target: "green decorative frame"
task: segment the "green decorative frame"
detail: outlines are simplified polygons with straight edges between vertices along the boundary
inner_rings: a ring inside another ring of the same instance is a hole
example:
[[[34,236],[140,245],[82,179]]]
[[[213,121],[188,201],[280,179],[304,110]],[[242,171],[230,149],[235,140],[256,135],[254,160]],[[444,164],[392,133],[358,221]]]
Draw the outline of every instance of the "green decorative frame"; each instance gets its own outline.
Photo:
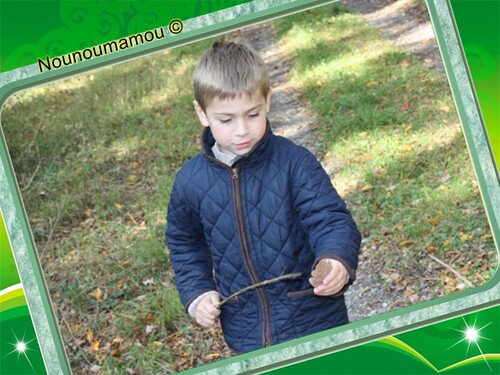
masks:
[[[348,325],[191,370],[186,373],[203,373],[218,374],[247,372],[255,373],[264,371],[355,347],[393,335],[427,326],[469,313],[488,309],[500,304],[499,276],[498,272],[491,281],[477,288],[352,323]],[[120,51],[41,73],[36,62],[0,74],[0,102],[4,103],[9,96],[18,91],[115,63],[137,58],[260,22],[325,4],[332,1],[280,0],[255,0],[235,5],[231,3],[225,8],[203,15],[183,20],[183,32],[176,34],[172,33],[165,22],[166,38],[139,45]],[[428,0],[428,7],[435,33],[462,125],[497,248],[500,240],[500,184],[490,143],[458,33],[450,3],[446,0]],[[0,143],[0,207],[24,291],[31,318],[47,373],[71,373],[60,336],[24,209],[21,195],[16,183],[3,134]]]

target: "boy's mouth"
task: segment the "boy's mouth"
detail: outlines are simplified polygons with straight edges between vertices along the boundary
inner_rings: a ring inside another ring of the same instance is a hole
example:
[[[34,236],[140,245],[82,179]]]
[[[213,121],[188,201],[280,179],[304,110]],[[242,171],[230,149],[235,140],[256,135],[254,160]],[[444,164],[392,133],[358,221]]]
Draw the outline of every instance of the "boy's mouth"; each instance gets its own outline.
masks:
[[[249,141],[245,142],[239,143],[234,146],[239,149],[243,149],[249,147],[251,143],[252,142]]]

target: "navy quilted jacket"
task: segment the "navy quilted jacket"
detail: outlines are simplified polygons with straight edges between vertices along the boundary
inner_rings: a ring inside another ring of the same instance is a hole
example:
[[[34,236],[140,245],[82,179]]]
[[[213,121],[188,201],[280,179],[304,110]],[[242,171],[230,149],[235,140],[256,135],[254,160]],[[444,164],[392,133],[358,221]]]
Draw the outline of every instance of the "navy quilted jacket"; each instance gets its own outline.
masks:
[[[222,306],[221,322],[225,339],[230,348],[238,352],[245,352],[347,323],[348,318],[342,293],[335,297],[320,297],[313,294],[309,279],[312,268],[321,259],[327,257],[336,258],[346,265],[353,281],[361,239],[359,232],[345,205],[332,186],[329,178],[317,160],[309,151],[273,134],[268,125],[268,131],[253,151],[239,160],[231,167],[217,161],[210,150],[214,140],[208,128],[203,134],[204,151],[186,163],[177,174],[168,209],[166,236],[177,287],[183,304],[187,307],[199,295],[210,290],[216,290],[224,297],[252,284],[288,273],[301,273],[301,277],[292,281],[283,281],[244,293]]]

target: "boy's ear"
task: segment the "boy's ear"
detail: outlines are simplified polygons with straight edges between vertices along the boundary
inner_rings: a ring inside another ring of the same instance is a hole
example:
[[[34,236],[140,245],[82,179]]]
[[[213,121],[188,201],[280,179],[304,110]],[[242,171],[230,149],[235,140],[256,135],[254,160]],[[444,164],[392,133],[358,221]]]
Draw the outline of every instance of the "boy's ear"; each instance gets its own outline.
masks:
[[[266,114],[269,113],[271,105],[271,99],[272,89],[270,88],[268,93],[266,97]]]
[[[205,112],[201,107],[196,100],[192,102],[193,103],[195,110],[201,123],[204,127],[208,127],[209,125],[208,119]]]

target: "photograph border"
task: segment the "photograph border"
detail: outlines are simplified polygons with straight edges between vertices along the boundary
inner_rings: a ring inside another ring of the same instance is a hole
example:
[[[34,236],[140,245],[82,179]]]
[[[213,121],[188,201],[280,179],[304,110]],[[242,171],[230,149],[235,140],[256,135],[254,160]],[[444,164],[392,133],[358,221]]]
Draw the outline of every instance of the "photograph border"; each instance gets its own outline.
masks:
[[[471,312],[498,305],[500,301],[499,271],[485,284],[475,288],[354,322],[347,325],[246,354],[220,361],[187,371],[186,373],[206,372],[215,374],[264,371],[295,362],[342,350],[395,334],[412,330]],[[111,54],[48,72],[40,73],[37,63],[0,74],[0,102],[2,106],[13,93],[106,66],[131,60],[168,49],[218,35],[250,25],[335,2],[331,1],[317,1],[255,0],[250,2],[184,21],[184,31],[175,35],[166,30],[167,35],[165,39]],[[474,88],[449,1],[445,0],[426,0],[434,31],[460,120],[497,249],[500,239],[499,226],[500,188],[498,177]],[[3,132],[0,147],[0,203],[33,322],[48,373],[69,373],[69,366],[52,308],[50,299],[37,256],[33,239],[8,153]]]

